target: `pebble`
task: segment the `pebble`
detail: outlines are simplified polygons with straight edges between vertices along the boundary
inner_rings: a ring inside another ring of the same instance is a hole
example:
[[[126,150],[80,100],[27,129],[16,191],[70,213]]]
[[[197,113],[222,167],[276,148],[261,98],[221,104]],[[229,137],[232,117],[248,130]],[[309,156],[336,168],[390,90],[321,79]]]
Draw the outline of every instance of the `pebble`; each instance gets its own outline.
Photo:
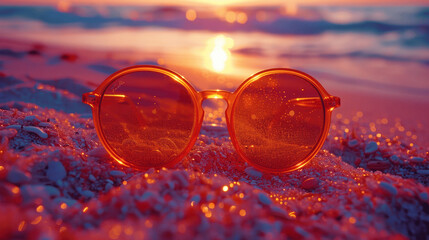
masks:
[[[396,188],[397,187],[395,187],[389,183],[385,182],[380,182],[379,187],[380,185],[380,187],[384,192],[388,193],[392,196],[396,196],[398,192]]]
[[[42,199],[46,200],[50,198],[51,197],[59,197],[60,195],[60,191],[55,187],[46,185],[36,184],[28,184],[20,186],[20,190],[22,195],[23,200],[26,202],[31,202],[35,200],[36,199]]]
[[[49,180],[54,181],[56,181],[64,179],[66,176],[66,171],[63,165],[60,161],[52,161],[48,162],[48,168],[46,173]]]
[[[82,195],[87,198],[91,198],[95,196],[95,195],[92,191],[88,190],[84,190],[86,191],[82,191]]]
[[[302,182],[301,187],[306,190],[312,190],[316,189],[319,185],[319,180],[315,178],[308,178]]]
[[[45,189],[45,190],[49,195],[49,196],[53,197],[57,197],[60,196],[60,191],[56,187],[48,185],[42,185]]]
[[[192,201],[196,203],[194,204],[199,204],[199,203],[201,199],[201,198],[199,194],[196,194],[198,195],[194,195],[190,200],[191,200],[192,203]]]
[[[259,219],[256,224],[255,229],[256,231],[265,233],[266,234],[272,231],[272,226],[273,228],[272,224],[269,224],[271,223],[265,220]]]
[[[265,194],[261,193],[260,194],[259,192],[258,197],[259,202],[263,204],[264,205],[268,205],[272,204],[272,202],[270,198]]]
[[[22,171],[16,168],[11,168],[13,169],[10,169],[7,176],[7,180],[11,183],[16,184],[22,184],[27,182],[30,181],[30,177]]]
[[[98,147],[88,152],[88,155],[93,157],[102,158],[108,156],[108,152],[106,151],[104,147]]]
[[[7,129],[12,129],[10,128],[14,129],[19,130],[22,128],[22,125],[10,125],[5,128]]]
[[[124,172],[117,170],[112,170],[111,172],[110,170],[110,175],[114,177],[122,177],[126,175]]]
[[[91,174],[90,173],[89,177],[88,177],[90,181],[95,182],[96,182],[96,178]]]
[[[215,196],[212,194],[207,194],[206,199],[206,201],[211,201],[215,199]]]
[[[419,198],[423,201],[428,201],[429,199],[429,195],[425,192],[423,192],[419,194]]]
[[[40,128],[39,127],[31,126],[23,126],[23,130],[37,134],[39,137],[44,139],[48,138],[48,134]]]
[[[397,155],[393,155],[390,157],[390,161],[396,164],[397,163],[401,162],[400,161],[399,157]]]
[[[353,139],[348,142],[348,146],[352,148],[358,145],[359,142],[357,141],[359,140]]]
[[[418,157],[412,157],[411,160],[411,162],[416,163],[422,163],[424,160],[424,158]]]
[[[0,130],[0,136],[4,137],[11,138],[15,137],[17,133],[17,130],[13,128],[8,128],[10,129],[6,129]]]
[[[61,197],[59,197],[54,200],[58,205],[64,203],[69,207],[70,207],[76,204],[80,204],[75,200],[70,198]]]
[[[51,127],[51,124],[47,122],[40,122],[39,125],[39,127]]]
[[[252,167],[247,167],[245,170],[246,173],[250,176],[256,178],[260,178],[262,177],[262,173],[254,168]]]
[[[296,226],[298,227],[295,227],[295,229],[296,233],[300,234],[301,237],[299,238],[309,238],[310,236],[310,234],[306,231],[300,227]]]
[[[27,184],[29,185],[23,185],[20,187],[20,191],[24,202],[32,202],[34,198],[35,199],[47,199],[49,195],[46,189],[43,185],[33,185]]]
[[[276,216],[283,217],[283,218],[287,218],[289,217],[284,209],[281,208],[276,206],[272,206],[271,209],[272,213]]]
[[[113,184],[109,183],[108,182],[105,186],[105,191],[109,191],[112,187],[113,189]]]
[[[188,179],[189,177],[186,172],[182,171],[176,171],[172,173],[172,178],[176,179],[182,187],[188,187],[189,185]]]
[[[429,175],[429,170],[427,169],[420,169],[416,171],[418,172],[416,173],[423,175]]]
[[[365,154],[369,154],[374,152],[378,150],[378,146],[376,142],[372,141],[368,143],[365,148]]]
[[[35,121],[40,122],[40,120],[34,115],[29,115],[31,116],[27,116],[23,119],[26,121],[31,122]]]

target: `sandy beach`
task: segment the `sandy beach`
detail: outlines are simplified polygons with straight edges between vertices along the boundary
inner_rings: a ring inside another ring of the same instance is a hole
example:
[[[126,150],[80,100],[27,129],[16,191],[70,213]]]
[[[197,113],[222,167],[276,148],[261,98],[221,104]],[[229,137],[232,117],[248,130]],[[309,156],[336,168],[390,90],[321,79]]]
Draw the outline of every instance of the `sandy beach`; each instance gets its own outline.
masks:
[[[283,61],[285,56],[273,59],[263,54],[232,47],[229,53],[236,56],[235,69],[218,72],[208,69],[198,56],[190,54],[190,59],[181,61],[182,53],[160,49],[128,51],[111,47],[88,47],[83,43],[68,45],[63,40],[49,41],[29,35],[27,40],[18,30],[9,36],[0,36],[0,203],[0,239],[227,239],[333,239],[428,239],[429,233],[429,129],[427,63],[422,60],[400,60],[392,58],[369,57],[362,60],[351,55],[326,58],[321,55],[288,57],[288,63]],[[151,169],[140,171],[119,165],[107,154],[96,135],[90,107],[82,103],[82,94],[93,90],[112,73],[122,68],[141,64],[159,65],[180,73],[198,90],[219,88],[232,91],[253,72],[271,67],[289,67],[308,72],[322,83],[331,94],[341,97],[341,107],[333,111],[329,135],[322,149],[310,163],[300,170],[284,174],[271,174],[258,171],[240,159],[229,138],[224,115],[225,102],[213,100],[207,101],[203,127],[195,145],[187,156],[173,168]],[[240,46],[240,37],[237,33],[235,44]],[[269,59],[261,64],[260,58]]]

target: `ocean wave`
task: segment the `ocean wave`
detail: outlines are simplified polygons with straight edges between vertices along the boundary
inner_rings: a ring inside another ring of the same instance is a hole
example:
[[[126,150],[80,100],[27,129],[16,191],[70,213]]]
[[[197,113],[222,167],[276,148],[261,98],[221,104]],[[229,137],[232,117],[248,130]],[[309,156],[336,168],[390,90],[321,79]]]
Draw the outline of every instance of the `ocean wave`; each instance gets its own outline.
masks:
[[[77,25],[83,28],[104,28],[113,25],[119,26],[142,27],[150,26],[185,29],[190,30],[202,30],[227,32],[236,31],[256,31],[277,34],[312,35],[330,31],[343,32],[365,32],[375,34],[383,34],[388,32],[414,30],[422,32],[429,37],[429,8],[419,8],[405,9],[403,14],[400,13],[401,8],[394,8],[390,11],[385,12],[385,17],[380,18],[362,15],[362,11],[372,12],[365,8],[343,8],[339,14],[332,10],[327,12],[325,8],[304,8],[304,14],[286,15],[275,8],[266,8],[257,10],[253,8],[234,9],[234,11],[246,14],[247,21],[242,24],[237,22],[231,23],[216,15],[200,18],[190,21],[186,19],[186,9],[178,7],[158,8],[139,7],[132,10],[125,7],[107,8],[107,13],[102,13],[91,7],[76,7],[68,12],[61,12],[52,7],[5,6],[1,6],[0,11],[0,19],[26,19],[39,21],[52,26]],[[261,12],[271,15],[269,19],[262,20],[257,16]],[[335,14],[348,17],[342,17],[342,20],[335,20]],[[401,21],[405,15],[408,20]],[[360,18],[353,17],[355,15]]]

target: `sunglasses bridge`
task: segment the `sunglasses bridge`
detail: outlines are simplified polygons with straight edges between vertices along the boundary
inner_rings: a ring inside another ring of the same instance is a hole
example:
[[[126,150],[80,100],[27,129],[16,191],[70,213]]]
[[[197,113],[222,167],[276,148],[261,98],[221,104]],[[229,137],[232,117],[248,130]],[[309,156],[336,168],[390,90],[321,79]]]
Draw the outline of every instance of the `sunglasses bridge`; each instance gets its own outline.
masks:
[[[222,99],[227,101],[228,103],[228,100],[232,94],[232,93],[227,91],[216,89],[218,90],[207,90],[198,92],[201,97],[203,100],[208,99]]]
[[[200,91],[199,93],[203,100],[204,99],[223,99],[227,100],[230,96],[232,93],[227,91],[221,90],[206,90],[204,91]]]

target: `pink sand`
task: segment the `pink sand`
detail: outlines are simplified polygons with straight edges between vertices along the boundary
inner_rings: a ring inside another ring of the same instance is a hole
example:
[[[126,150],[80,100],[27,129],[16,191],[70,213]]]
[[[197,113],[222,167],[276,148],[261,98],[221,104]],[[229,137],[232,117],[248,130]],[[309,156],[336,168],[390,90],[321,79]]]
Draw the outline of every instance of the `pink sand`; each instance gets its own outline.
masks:
[[[318,239],[322,238],[361,239],[388,239],[427,238],[429,221],[429,144],[427,100],[341,88],[327,89],[330,93],[342,97],[342,107],[334,112],[329,136],[323,148],[310,164],[296,172],[276,175],[258,172],[239,159],[223,127],[222,104],[206,107],[205,125],[195,146],[187,157],[174,168],[141,172],[123,167],[112,161],[100,145],[89,112],[89,107],[80,103],[80,91],[94,88],[109,75],[104,70],[134,65],[134,61],[121,53],[62,49],[48,46],[34,48],[31,44],[0,40],[0,49],[12,50],[15,54],[1,54],[0,83],[0,182],[0,237],[7,239],[27,238],[32,239],[147,239],[170,238],[186,239],[193,238],[210,239],[219,238]],[[177,66],[168,66],[188,77],[202,75],[202,70]],[[41,131],[29,131],[20,126],[35,126]],[[212,122],[222,127],[209,127]]]

